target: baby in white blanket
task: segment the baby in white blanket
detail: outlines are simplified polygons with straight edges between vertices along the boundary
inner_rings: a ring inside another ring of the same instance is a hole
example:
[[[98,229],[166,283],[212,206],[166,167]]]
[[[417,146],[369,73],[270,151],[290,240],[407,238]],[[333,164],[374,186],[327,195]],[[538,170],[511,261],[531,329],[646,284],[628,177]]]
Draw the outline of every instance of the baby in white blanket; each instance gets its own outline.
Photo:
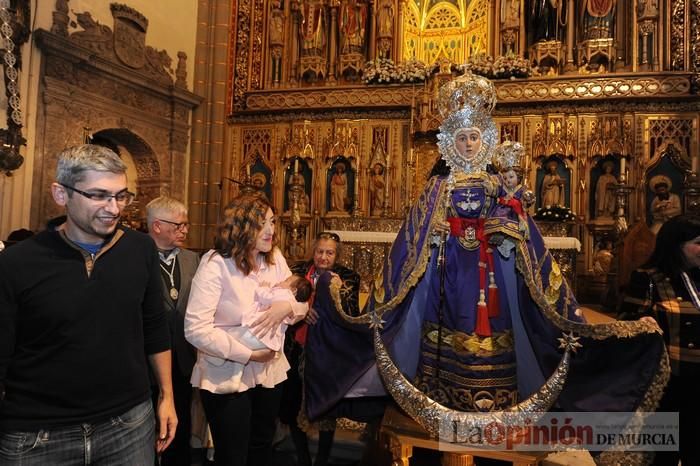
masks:
[[[247,313],[243,319],[241,325],[227,329],[227,333],[235,337],[238,341],[252,350],[268,349],[279,352],[283,346],[287,324],[283,322],[275,332],[270,332],[262,338],[258,338],[251,332],[250,327],[259,317],[259,312],[270,307],[273,302],[283,301],[288,302],[292,300],[299,302],[304,302],[308,301],[313,290],[311,283],[303,275],[292,275],[285,280],[273,286],[262,282],[255,292],[256,312]],[[236,392],[239,388],[243,370],[245,365],[234,361],[226,360],[209,356],[206,360],[211,364],[221,360],[221,364],[227,363],[233,366],[233,375],[223,384],[218,387],[224,392]]]

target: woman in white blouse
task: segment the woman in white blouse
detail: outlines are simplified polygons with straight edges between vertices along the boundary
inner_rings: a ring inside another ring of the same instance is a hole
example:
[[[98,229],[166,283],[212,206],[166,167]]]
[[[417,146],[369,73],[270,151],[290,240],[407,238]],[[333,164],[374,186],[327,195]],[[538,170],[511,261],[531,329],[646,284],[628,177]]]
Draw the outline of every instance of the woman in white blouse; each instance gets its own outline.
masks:
[[[217,235],[216,248],[203,256],[193,281],[185,319],[185,338],[199,351],[191,380],[192,385],[201,389],[201,398],[213,437],[216,465],[267,465],[281,396],[281,384],[285,379],[289,365],[283,353],[267,349],[252,350],[241,343],[229,329],[241,326],[243,316],[256,311],[254,300],[255,289],[263,283],[274,284],[286,279],[291,273],[281,252],[275,245],[275,216],[267,199],[260,195],[243,195],[233,200],[226,210],[226,218]],[[262,311],[250,328],[259,337],[277,330],[279,326],[291,324],[303,318],[308,310],[307,303],[289,302],[274,302],[269,309]],[[235,362],[245,364],[242,375],[235,377]]]

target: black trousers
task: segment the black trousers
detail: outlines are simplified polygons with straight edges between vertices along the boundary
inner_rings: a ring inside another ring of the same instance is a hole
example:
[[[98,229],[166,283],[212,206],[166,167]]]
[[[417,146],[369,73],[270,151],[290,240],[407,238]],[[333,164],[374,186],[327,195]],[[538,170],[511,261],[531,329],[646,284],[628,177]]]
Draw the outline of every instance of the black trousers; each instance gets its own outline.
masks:
[[[214,461],[216,466],[268,466],[276,424],[282,392],[280,384],[272,389],[259,386],[240,393],[226,394],[214,394],[205,390],[200,391],[202,402],[211,431],[215,455]]]

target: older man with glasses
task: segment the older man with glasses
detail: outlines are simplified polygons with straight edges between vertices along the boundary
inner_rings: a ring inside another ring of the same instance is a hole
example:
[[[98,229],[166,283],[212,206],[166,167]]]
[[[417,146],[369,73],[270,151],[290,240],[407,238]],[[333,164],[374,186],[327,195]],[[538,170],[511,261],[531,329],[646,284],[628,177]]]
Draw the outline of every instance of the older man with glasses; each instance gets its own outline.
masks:
[[[196,358],[196,351],[184,338],[184,319],[192,280],[199,264],[199,255],[184,248],[189,227],[187,207],[182,203],[169,197],[161,196],[148,203],[146,207],[148,231],[159,251],[161,278],[163,282],[163,300],[169,325],[172,345],[172,374],[175,406],[179,424],[173,444],[161,455],[160,466],[180,465],[189,466],[191,462],[191,452],[190,448],[192,387],[190,383],[190,379]]]
[[[172,392],[170,340],[162,302],[162,287],[156,248],[149,236],[119,226],[119,220],[123,209],[133,201],[134,195],[127,190],[126,166],[112,150],[94,145],[83,145],[68,149],[59,155],[56,180],[50,187],[54,201],[66,211],[65,221],[52,230],[39,233],[0,255],[0,465],[63,465],[84,464],[107,465],[154,465],[155,451],[162,452],[173,439],[177,423]],[[150,397],[147,358],[160,386],[156,425]]]

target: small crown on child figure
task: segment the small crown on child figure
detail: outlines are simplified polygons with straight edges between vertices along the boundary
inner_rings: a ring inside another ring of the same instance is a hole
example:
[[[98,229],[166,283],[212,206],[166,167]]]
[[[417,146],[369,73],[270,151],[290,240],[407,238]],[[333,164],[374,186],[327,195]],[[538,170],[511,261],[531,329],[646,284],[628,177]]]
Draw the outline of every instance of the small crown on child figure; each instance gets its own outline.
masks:
[[[511,169],[519,170],[521,168],[520,163],[525,151],[524,146],[520,143],[507,140],[497,146],[492,159],[492,163],[497,171],[501,172]]]

